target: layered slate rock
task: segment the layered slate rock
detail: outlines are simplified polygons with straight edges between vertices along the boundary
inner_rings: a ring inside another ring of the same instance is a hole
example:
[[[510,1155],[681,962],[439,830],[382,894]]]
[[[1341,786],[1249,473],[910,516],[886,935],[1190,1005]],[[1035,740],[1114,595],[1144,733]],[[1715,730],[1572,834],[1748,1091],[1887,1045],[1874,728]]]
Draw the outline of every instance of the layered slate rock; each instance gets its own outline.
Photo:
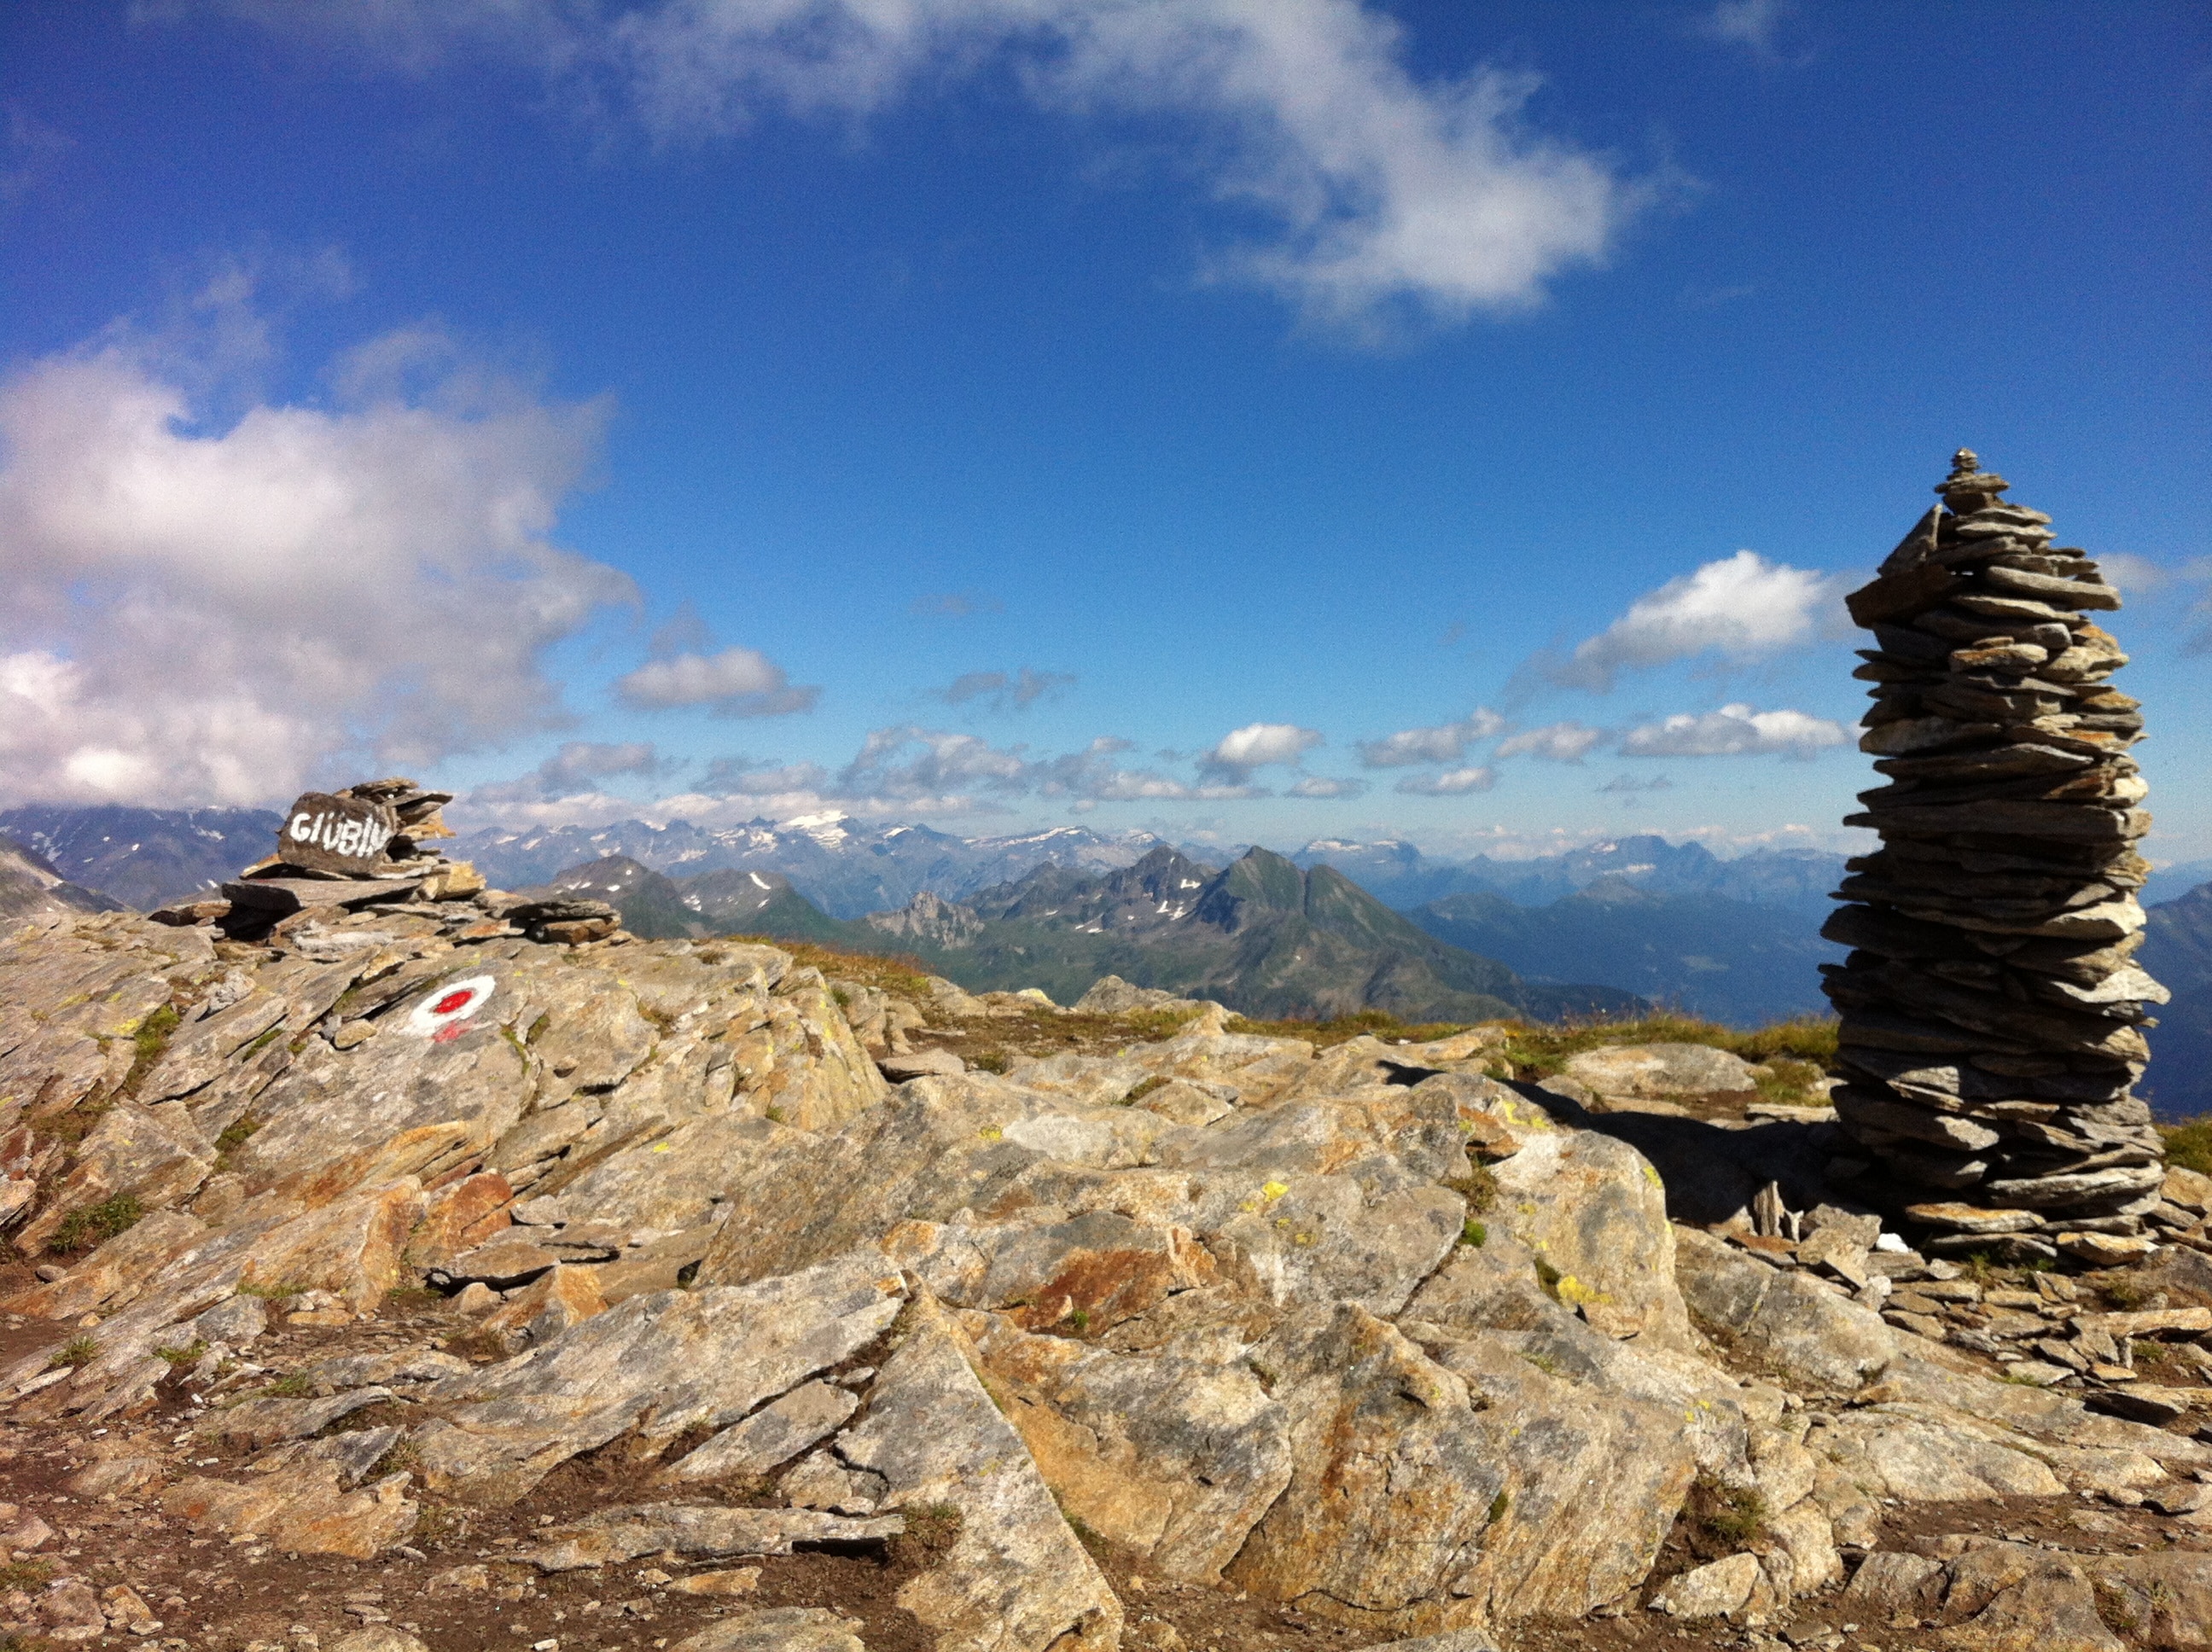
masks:
[[[2145,919],[2135,896],[2150,867],[2133,847],[2149,828],[2143,780],[2128,750],[2142,735],[2138,703],[2108,684],[2127,657],[2094,616],[2118,608],[2120,597],[2082,550],[2055,546],[2047,515],[2001,501],[2008,484],[1961,449],[1941,496],[1849,606],[1878,641],[1855,675],[1875,684],[1862,745],[1887,780],[1845,823],[1872,828],[1882,847],[1850,862],[1825,936],[1855,949],[1843,964],[1822,966],[1841,1020],[1843,1084],[1832,1096],[1842,1127],[1882,1163],[1940,1248],[1984,1244],[1993,1220],[2014,1248],[2053,1254],[2039,1233],[2131,1233],[2158,1201],[2163,1151],[2146,1104],[2131,1093],[2148,1054],[2141,1027],[2168,994],[2133,962]]]

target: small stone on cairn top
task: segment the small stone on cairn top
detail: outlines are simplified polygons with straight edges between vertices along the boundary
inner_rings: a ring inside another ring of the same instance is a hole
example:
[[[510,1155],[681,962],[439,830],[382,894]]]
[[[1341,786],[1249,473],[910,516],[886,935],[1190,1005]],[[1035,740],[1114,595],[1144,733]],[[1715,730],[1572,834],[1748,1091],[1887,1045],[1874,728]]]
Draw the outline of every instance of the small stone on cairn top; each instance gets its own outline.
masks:
[[[2082,550],[2055,547],[2047,515],[2002,500],[2009,484],[1961,448],[1932,508],[1848,604],[1877,642],[1854,675],[1874,684],[1862,745],[1890,783],[1860,795],[1867,811],[1846,820],[1879,833],[1881,847],[1851,861],[1824,935],[1854,949],[1844,964],[1824,966],[1826,991],[1841,1015],[1838,1120],[1895,1179],[1909,1214],[1936,1232],[1938,1252],[2002,1245],[2032,1254],[2107,1252],[2159,1202],[2163,1144],[2132,1088],[2148,1057],[2141,1026],[2169,994],[2133,962],[2145,917],[2135,896],[2150,867],[2133,848],[2150,824],[2137,764],[2126,754],[2142,732],[2137,702],[2106,684],[2128,656],[2089,614],[2119,608],[2120,598]]]

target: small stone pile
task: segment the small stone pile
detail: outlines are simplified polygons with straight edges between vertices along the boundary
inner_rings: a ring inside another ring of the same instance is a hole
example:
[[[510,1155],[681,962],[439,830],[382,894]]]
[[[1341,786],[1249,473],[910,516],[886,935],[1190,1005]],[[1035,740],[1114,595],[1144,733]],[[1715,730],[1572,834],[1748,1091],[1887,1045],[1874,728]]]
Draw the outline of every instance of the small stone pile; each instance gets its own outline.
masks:
[[[608,939],[620,932],[620,915],[609,902],[554,894],[540,898],[493,890],[471,863],[445,859],[435,841],[455,835],[441,815],[453,794],[425,788],[412,779],[397,776],[362,782],[329,794],[309,793],[293,805],[277,834],[278,851],[221,886],[219,899],[180,902],[149,915],[171,924],[216,924],[234,933],[253,937],[281,924],[289,929],[351,911],[399,906],[437,913],[448,929],[471,940],[514,934],[543,943],[574,944]]]
[[[1851,861],[1824,935],[1855,949],[1844,964],[1824,966],[1826,992],[1842,1016],[1838,1121],[1900,1181],[1937,1254],[1991,1247],[2049,1257],[2094,1236],[2130,1238],[2160,1204],[2163,1149],[2146,1104],[2130,1093],[2149,1053],[2140,1027],[2168,993],[2133,962],[2145,917],[2135,896],[2150,867],[2133,849],[2148,827],[2144,782],[2127,750],[2142,735],[2137,702],[2106,684],[2127,657],[2089,615],[2121,602],[2082,550],[2053,547],[2048,516],[2000,500],[2008,484],[1961,449],[1931,508],[1849,605],[1877,639],[1855,675],[1875,684],[1862,745],[1891,783],[1860,795],[1868,810],[1846,820],[1881,834],[1882,847]]]
[[[2201,1439],[2212,1439],[2197,1387],[2171,1385],[2212,1376],[2212,1308],[2170,1304],[2166,1291],[2154,1289],[2122,1312],[2105,1312],[2075,1281],[2050,1270],[2026,1273],[2014,1289],[1910,1246],[1875,1215],[1824,1203],[1807,1212],[1790,1209],[1780,1183],[1762,1189],[1750,1206],[1751,1224],[1715,1230],[1725,1242],[1778,1271],[1795,1272],[1815,1287],[1877,1310],[1892,1327],[1995,1360],[2014,1380],[2042,1387],[2078,1389],[2090,1409],[2161,1425],[2189,1418]],[[2166,1170],[2158,1206],[2148,1216],[2163,1244],[2212,1254],[2212,1177],[2176,1166]],[[2073,1259],[2093,1264],[2132,1260],[2141,1240],[2089,1231],[2067,1236]],[[2140,1365],[2135,1355],[2138,1341],[2154,1345]]]

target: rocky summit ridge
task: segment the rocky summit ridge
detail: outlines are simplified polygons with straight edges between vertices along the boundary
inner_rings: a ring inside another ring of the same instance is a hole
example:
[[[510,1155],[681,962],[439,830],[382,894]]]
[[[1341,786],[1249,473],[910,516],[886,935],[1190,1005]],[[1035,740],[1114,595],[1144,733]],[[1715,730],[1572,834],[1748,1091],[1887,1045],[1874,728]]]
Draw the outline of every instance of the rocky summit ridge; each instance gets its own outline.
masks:
[[[641,941],[582,896],[538,901],[483,888],[405,842],[399,876],[306,876],[161,914],[40,912],[0,941],[0,1207],[23,1266],[0,1309],[0,1634],[262,1652],[524,1647],[993,1652],[1677,1644],[2203,1647],[2212,1618],[2210,1179],[2167,1172],[2157,1231],[2121,1272],[2037,1278],[1940,1258],[1824,1179],[1843,1141],[1828,1108],[1762,1097],[1770,1071],[1704,1046],[1596,1047],[1536,1084],[1502,1023],[1419,1044],[1231,1032],[1220,1009],[1105,981],[1065,1012],[1039,993],[978,995],[887,964],[712,938]],[[425,819],[436,805],[389,782],[337,801]]]

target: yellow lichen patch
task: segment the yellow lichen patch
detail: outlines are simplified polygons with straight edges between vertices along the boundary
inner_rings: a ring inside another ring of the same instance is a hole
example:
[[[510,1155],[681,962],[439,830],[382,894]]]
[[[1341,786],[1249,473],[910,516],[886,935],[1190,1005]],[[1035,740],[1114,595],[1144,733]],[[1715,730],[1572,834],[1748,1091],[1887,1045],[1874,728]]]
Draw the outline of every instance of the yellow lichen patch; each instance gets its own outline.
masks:
[[[1609,1294],[1586,1285],[1572,1274],[1565,1274],[1558,1281],[1553,1292],[1560,1302],[1570,1306],[1589,1304],[1603,1306],[1611,1304],[1613,1299]]]

